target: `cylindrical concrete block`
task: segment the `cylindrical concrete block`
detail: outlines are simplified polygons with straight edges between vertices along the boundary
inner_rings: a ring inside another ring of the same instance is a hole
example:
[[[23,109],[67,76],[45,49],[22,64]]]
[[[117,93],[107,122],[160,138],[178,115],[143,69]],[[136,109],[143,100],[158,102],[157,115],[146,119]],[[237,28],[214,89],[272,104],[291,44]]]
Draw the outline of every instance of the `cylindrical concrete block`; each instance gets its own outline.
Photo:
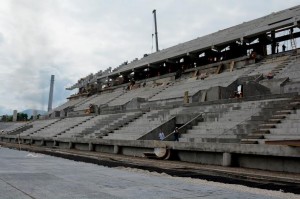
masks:
[[[223,159],[222,166],[228,167],[231,166],[232,161],[232,157],[230,153],[223,153]]]
[[[69,142],[69,149],[72,149],[74,147],[72,142]]]
[[[17,120],[17,110],[14,110],[13,113],[13,122],[16,122]]]
[[[118,145],[114,145],[114,154],[118,154],[119,153],[120,147]]]

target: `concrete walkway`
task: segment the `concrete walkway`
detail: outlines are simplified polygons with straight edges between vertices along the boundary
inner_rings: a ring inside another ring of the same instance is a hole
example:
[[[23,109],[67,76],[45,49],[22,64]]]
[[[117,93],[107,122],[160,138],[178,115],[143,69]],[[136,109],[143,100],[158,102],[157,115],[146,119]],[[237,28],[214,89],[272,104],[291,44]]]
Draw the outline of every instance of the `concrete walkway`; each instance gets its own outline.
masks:
[[[190,179],[178,178],[174,178],[167,175],[127,169],[117,168],[110,168],[81,162],[77,162],[60,158],[34,153],[3,148],[0,148],[0,199],[12,198],[16,199],[20,198],[24,199],[31,198],[70,198],[74,199],[79,198],[215,198],[241,198],[245,199],[250,198],[297,198],[297,195],[271,191],[243,187],[236,189],[236,185],[223,186],[219,183],[208,182],[200,180],[194,181]]]

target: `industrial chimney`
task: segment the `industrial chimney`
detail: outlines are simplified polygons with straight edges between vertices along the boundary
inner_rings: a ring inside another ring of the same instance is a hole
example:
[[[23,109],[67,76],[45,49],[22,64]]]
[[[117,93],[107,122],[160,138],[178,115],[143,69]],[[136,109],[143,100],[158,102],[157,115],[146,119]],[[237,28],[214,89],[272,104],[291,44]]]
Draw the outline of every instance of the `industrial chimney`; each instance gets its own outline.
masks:
[[[52,110],[52,104],[53,98],[53,94],[54,80],[54,75],[51,75],[50,86],[49,96],[48,107],[48,112]]]
[[[156,15],[156,11],[154,8],[153,12],[154,18],[155,32],[156,47],[156,52],[160,51],[159,50],[158,43],[158,39],[157,26]]]

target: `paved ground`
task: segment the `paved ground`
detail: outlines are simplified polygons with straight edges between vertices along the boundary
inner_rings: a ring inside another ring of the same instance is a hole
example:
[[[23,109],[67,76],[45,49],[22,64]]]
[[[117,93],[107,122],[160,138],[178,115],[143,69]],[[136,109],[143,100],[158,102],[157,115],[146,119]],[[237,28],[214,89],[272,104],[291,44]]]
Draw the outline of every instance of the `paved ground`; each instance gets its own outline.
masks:
[[[255,189],[233,185],[227,185],[199,180],[176,178],[165,175],[132,169],[116,168],[110,168],[81,162],[77,162],[49,156],[22,151],[18,151],[4,148],[0,148],[0,199],[10,198],[15,199],[39,198],[43,199],[50,198],[116,198],[215,198],[240,198],[244,199],[251,198],[255,199],[258,198],[300,198],[297,195],[278,192]]]

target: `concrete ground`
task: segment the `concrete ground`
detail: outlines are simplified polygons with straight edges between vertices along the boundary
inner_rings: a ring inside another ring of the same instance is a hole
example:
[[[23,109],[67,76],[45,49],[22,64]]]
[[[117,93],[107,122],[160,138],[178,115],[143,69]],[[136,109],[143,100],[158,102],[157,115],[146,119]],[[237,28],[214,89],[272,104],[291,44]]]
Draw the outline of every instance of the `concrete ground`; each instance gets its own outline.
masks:
[[[71,199],[84,198],[209,198],[213,199],[224,198],[241,198],[245,199],[250,198],[300,198],[300,196],[294,194],[250,188],[237,185],[229,185],[195,179],[171,177],[167,175],[149,172],[140,170],[124,168],[110,168],[92,164],[80,162],[34,153],[3,148],[0,148],[0,199],[37,198],[45,199],[48,198],[73,198]]]

